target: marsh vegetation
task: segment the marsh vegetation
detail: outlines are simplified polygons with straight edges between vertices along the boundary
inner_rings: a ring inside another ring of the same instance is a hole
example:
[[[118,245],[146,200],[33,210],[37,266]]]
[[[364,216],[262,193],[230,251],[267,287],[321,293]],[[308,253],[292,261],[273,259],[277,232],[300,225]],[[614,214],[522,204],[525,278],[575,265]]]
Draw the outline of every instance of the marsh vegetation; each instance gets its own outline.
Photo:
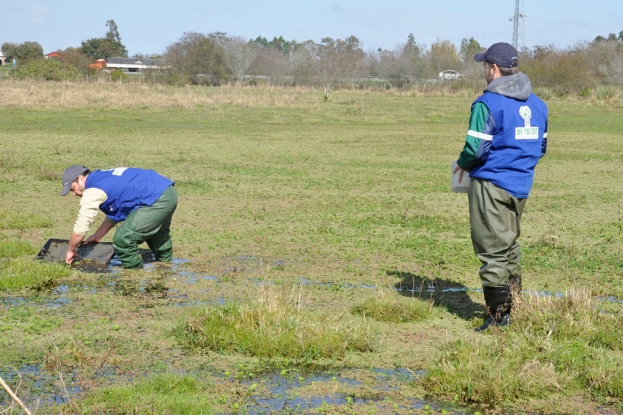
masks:
[[[277,413],[449,413],[454,411],[490,413],[617,413],[623,409],[623,347],[620,338],[623,289],[622,188],[619,171],[623,155],[623,94],[616,88],[609,94],[550,96],[549,151],[537,168],[535,184],[521,224],[525,291],[509,328],[484,334],[473,333],[485,313],[476,262],[471,248],[466,195],[449,193],[450,162],[457,157],[466,132],[470,104],[479,91],[470,89],[337,90],[325,101],[321,90],[308,88],[246,87],[172,87],[117,83],[67,84],[3,81],[0,131],[0,351],[0,374],[25,402],[39,413],[262,413],[273,390],[268,385],[276,376],[287,380]],[[149,264],[144,270],[85,273],[69,266],[31,261],[47,239],[67,237],[78,210],[78,199],[58,196],[63,168],[80,162],[93,169],[126,166],[150,167],[175,180],[180,200],[172,228],[176,264]],[[0,390],[0,411],[20,413],[5,393]]]

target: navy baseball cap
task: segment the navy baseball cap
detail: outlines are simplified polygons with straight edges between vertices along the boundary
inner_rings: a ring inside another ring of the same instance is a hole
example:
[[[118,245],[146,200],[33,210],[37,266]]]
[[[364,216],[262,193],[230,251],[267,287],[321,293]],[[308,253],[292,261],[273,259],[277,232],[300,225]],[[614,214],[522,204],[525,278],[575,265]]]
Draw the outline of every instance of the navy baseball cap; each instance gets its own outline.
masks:
[[[488,48],[486,52],[475,54],[473,59],[477,62],[487,62],[496,64],[500,67],[509,68],[518,66],[518,55],[516,49],[511,45],[501,41],[500,43],[496,43]]]
[[[65,170],[62,176],[62,181],[63,187],[60,193],[60,196],[64,196],[70,191],[71,185],[78,177],[84,173],[89,170],[87,167],[79,165],[72,165]]]

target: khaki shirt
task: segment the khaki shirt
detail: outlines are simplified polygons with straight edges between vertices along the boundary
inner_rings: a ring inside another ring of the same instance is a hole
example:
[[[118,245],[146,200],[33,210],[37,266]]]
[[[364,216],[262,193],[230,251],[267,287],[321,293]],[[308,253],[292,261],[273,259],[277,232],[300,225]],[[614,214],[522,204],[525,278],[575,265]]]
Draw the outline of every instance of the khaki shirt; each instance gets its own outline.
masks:
[[[80,208],[73,230],[77,234],[83,236],[88,232],[93,223],[101,205],[107,200],[107,196],[105,192],[100,189],[94,188],[90,188],[84,190],[80,203]]]

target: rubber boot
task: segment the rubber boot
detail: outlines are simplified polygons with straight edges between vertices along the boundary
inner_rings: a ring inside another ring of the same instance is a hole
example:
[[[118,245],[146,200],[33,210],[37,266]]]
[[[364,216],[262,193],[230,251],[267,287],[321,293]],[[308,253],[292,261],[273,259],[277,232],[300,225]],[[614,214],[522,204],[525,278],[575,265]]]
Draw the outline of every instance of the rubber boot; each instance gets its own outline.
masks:
[[[499,327],[508,326],[510,323],[510,313],[512,304],[511,285],[496,287],[484,287],[483,291],[487,308],[487,315],[484,324],[474,330],[480,332],[487,330],[490,327]]]

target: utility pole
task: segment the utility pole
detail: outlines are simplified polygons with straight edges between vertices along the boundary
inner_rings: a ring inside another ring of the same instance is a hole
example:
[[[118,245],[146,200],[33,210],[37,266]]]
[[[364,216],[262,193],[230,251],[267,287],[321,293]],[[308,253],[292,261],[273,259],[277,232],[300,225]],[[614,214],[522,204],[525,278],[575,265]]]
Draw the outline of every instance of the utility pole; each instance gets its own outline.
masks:
[[[513,22],[513,33],[512,44],[516,50],[523,49],[525,45],[524,18],[528,16],[524,12],[524,7],[523,0],[515,0],[515,7],[514,16],[508,19]]]

